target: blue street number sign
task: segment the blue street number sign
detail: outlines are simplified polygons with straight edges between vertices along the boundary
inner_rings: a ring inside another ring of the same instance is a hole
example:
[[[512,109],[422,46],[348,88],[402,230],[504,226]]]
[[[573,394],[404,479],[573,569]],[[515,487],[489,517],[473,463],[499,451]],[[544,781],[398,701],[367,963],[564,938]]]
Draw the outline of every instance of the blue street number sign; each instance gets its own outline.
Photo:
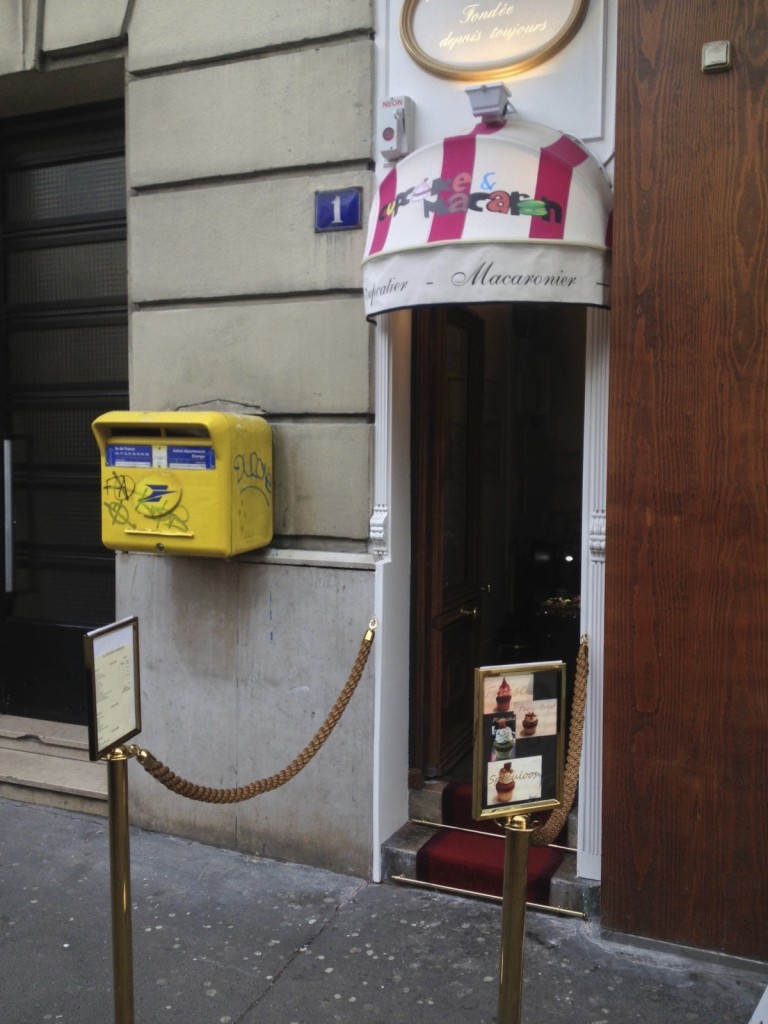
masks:
[[[362,187],[354,187],[332,191],[319,191],[315,193],[315,232],[321,232],[355,229],[362,227]]]

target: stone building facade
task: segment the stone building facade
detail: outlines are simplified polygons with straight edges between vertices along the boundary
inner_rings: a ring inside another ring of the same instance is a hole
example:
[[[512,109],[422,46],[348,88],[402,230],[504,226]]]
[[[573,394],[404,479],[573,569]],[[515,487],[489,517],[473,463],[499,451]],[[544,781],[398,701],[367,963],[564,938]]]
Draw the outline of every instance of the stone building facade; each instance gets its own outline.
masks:
[[[403,157],[435,147],[445,160],[432,181],[450,178],[446,141],[481,135],[464,90],[483,81],[483,68],[454,73],[461,49],[523,4],[448,4],[465,42],[452,29],[434,43],[450,67],[418,54],[423,0],[330,0],[298,6],[272,0],[11,0],[0,7],[0,142],[2,146],[4,524],[0,794],[104,811],[103,766],[86,764],[80,654],[83,630],[131,614],[140,619],[142,743],[182,776],[210,786],[238,786],[282,769],[309,740],[337,697],[371,617],[380,621],[371,661],[339,727],[297,780],[250,803],[222,807],[186,802],[132,771],[130,808],[136,824],[245,851],[380,879],[382,843],[408,819],[409,792],[449,773],[471,750],[472,718],[466,667],[556,656],[572,662],[579,634],[589,634],[591,673],[579,796],[577,874],[604,883],[606,920],[612,928],[763,958],[766,946],[725,845],[701,841],[706,808],[748,806],[757,839],[744,856],[755,886],[764,891],[761,733],[746,729],[743,743],[710,745],[726,674],[750,724],[761,721],[764,689],[751,685],[765,640],[743,609],[760,607],[765,472],[760,424],[766,365],[758,357],[760,284],[738,295],[718,271],[764,249],[763,217],[741,205],[737,226],[712,204],[740,171],[740,195],[763,195],[761,124],[765,16],[757,4],[553,2],[550,17],[573,11],[560,45],[539,60],[486,76],[509,86],[515,121],[560,132],[615,188],[614,309],[506,295],[470,304],[391,303],[366,314],[363,264],[369,219],[381,216],[378,191],[402,162],[391,158],[391,111],[407,96],[413,121]],[[274,539],[271,546],[226,560],[105,552],[98,542],[98,455],[88,424],[102,411],[125,409],[258,414],[270,422],[274,444]],[[735,502],[751,556],[697,561],[698,594],[720,594],[718,626],[705,658],[680,553],[731,535],[732,521],[688,476],[687,504],[678,480],[716,453],[721,481],[745,480],[734,451],[748,452],[749,500]],[[712,235],[683,231],[678,198],[692,194],[689,158],[707,138],[714,154],[693,191],[719,227]],[[316,231],[317,194],[346,195],[361,190],[363,221],[347,230]],[[696,893],[725,878],[715,913],[686,896],[691,849],[683,793],[695,796]],[[732,395],[718,435],[676,412],[668,433],[669,409],[698,409],[692,381],[711,406]],[[702,44],[730,40],[734,63],[715,76],[701,66]],[[472,562],[471,582],[447,601],[458,554]],[[688,96],[686,150],[675,150],[682,95]],[[695,281],[679,272],[693,252],[701,264]],[[510,39],[540,25],[520,20],[507,29]],[[660,239],[674,266],[649,256]],[[699,312],[721,311],[698,330]],[[692,376],[690,350],[705,354]],[[460,450],[466,474],[452,476]],[[498,273],[502,286],[525,275]]]

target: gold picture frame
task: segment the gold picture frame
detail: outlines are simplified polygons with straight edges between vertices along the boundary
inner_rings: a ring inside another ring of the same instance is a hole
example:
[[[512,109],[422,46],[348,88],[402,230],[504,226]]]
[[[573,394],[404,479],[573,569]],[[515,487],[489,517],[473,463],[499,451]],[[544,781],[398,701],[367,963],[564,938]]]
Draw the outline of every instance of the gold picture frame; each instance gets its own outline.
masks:
[[[532,69],[543,63],[565,47],[580,29],[588,10],[589,0],[519,0],[515,3],[491,0],[475,3],[464,0],[430,0],[405,0],[400,16],[400,33],[403,44],[410,57],[424,70],[438,77],[469,81],[485,81],[508,78]],[[476,56],[459,57],[464,54]]]
[[[88,682],[89,725],[89,757],[93,762],[101,759],[141,731],[138,618],[133,616],[89,632],[83,637],[85,665]]]
[[[474,771],[473,776],[473,817],[478,820],[513,816],[557,808],[563,802],[566,671],[563,661],[481,667],[475,670]]]

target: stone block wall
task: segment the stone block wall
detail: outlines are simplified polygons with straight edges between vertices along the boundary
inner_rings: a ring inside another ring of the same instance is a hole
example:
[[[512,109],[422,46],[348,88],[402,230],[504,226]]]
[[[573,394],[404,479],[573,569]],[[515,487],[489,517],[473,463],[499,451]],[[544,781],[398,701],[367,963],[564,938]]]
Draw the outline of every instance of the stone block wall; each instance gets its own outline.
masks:
[[[275,2],[138,0],[127,32],[127,134],[132,362],[131,403],[134,408],[228,408],[262,413],[273,423],[276,546],[281,555],[218,566],[125,557],[119,571],[123,608],[146,607],[144,635],[155,659],[147,694],[148,733],[192,775],[216,785],[239,785],[281,769],[308,741],[331,706],[349,670],[372,605],[373,574],[363,561],[348,569],[331,566],[336,549],[365,557],[370,513],[371,399],[369,337],[359,295],[362,231],[314,234],[314,192],[362,185],[369,195],[373,72],[370,4],[353,2],[296,6]],[[272,856],[311,862],[350,873],[369,874],[371,861],[371,674],[328,746],[296,780],[279,791],[230,809],[179,806],[179,799],[140,783],[134,805],[144,823]],[[294,563],[307,551],[322,551],[314,567]],[[194,751],[178,740],[193,734],[202,738]]]
[[[117,565],[118,613],[140,616],[143,718],[141,742],[179,773],[211,786],[237,786],[282,768],[312,737],[345,681],[373,608],[373,560],[370,553],[372,405],[370,328],[363,315],[360,266],[365,229],[315,234],[315,192],[361,186],[366,210],[372,185],[373,17],[371,0],[334,0],[302,6],[267,0],[17,0],[0,11],[0,117],[117,97],[124,88],[126,109],[131,407],[138,410],[217,409],[265,415],[274,430],[275,540],[273,547],[230,562],[120,554]],[[372,863],[373,674],[371,668],[326,750],[292,784],[251,804],[209,807],[167,793],[141,772],[132,773],[131,814],[142,825],[259,853],[368,876]]]
[[[314,234],[315,191],[369,185],[372,106],[371,4],[350,2],[295,8],[275,3],[254,4],[230,0],[218,4],[138,0],[129,27],[127,105],[130,280],[135,322],[131,400],[133,408],[184,407],[210,401],[265,413],[275,428],[276,525],[280,545],[291,545],[289,538],[344,538],[365,549],[370,511],[370,405],[368,328],[361,315],[359,292],[362,231]]]

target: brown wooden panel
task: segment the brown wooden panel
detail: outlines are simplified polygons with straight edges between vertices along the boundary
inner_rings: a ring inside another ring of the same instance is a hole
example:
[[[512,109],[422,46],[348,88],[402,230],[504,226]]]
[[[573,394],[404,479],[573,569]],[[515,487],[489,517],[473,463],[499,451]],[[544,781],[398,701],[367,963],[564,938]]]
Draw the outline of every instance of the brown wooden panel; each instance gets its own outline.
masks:
[[[413,637],[413,708],[411,742],[411,784],[448,772],[472,747],[474,669],[477,662],[481,603],[479,572],[480,472],[483,462],[481,445],[483,362],[483,332],[481,322],[459,308],[435,307],[418,311],[415,316],[413,398]]]
[[[619,7],[614,294],[609,450],[606,654],[603,922],[611,928],[768,960],[768,516],[768,135],[768,14],[765,3],[745,0],[623,0]],[[735,62],[731,72],[705,75],[699,70],[702,43],[729,38]]]

